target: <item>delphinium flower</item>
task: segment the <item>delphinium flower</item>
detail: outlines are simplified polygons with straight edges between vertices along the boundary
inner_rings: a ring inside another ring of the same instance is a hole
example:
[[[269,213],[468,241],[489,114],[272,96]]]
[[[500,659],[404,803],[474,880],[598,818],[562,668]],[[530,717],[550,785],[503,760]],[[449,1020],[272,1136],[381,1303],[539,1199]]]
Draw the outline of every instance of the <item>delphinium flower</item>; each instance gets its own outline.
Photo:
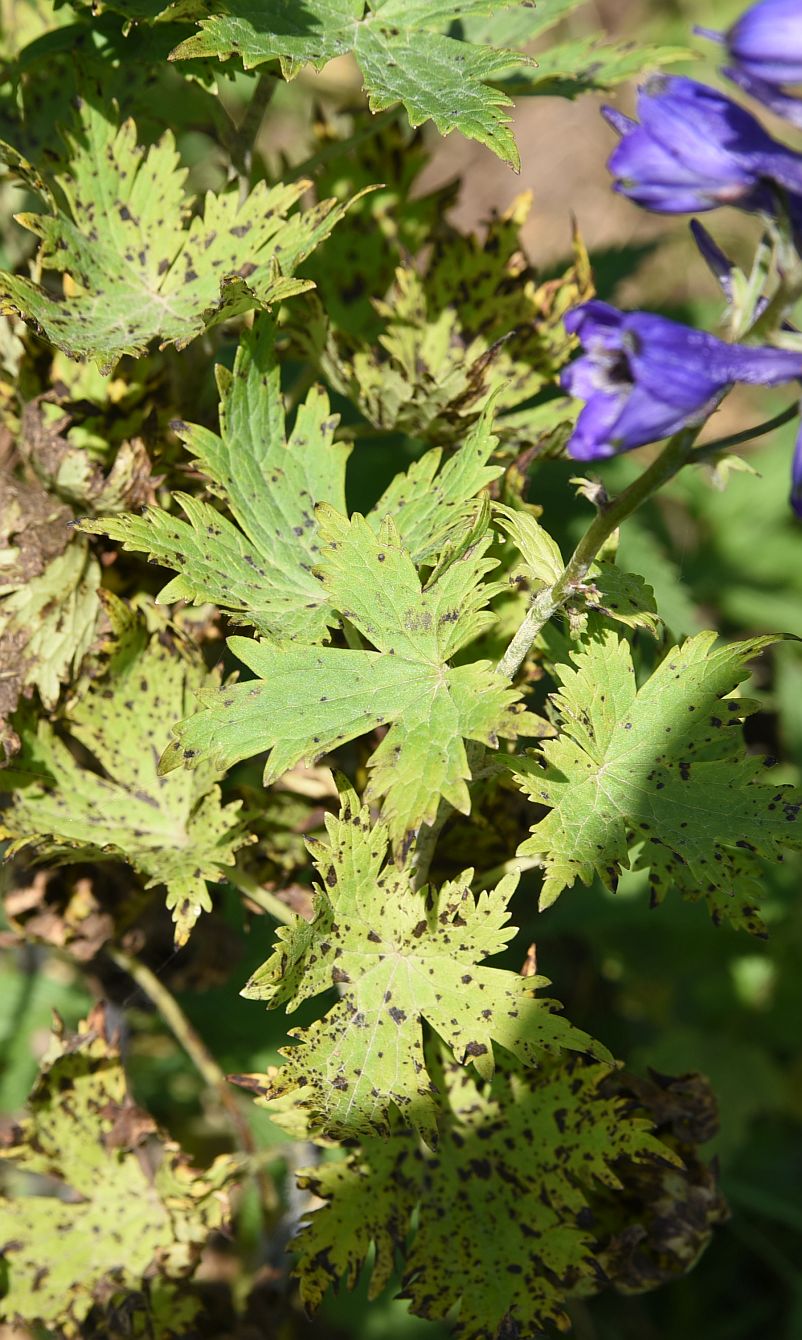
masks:
[[[802,3],[798,0],[761,0],[743,14],[725,34],[719,34],[702,28],[696,31],[724,43],[730,63],[724,72],[746,91],[777,113],[802,128],[802,100],[788,92],[788,86],[802,86]]]
[[[710,210],[723,205],[733,205],[750,212],[777,213],[779,193],[783,194],[796,227],[802,228],[802,156],[774,140],[751,114],[727,96],[686,77],[656,76],[639,92],[636,121],[613,108],[604,108],[605,116],[622,137],[607,165],[615,178],[615,189],[641,206],[655,212],[675,214]]]
[[[585,401],[567,450],[573,458],[585,461],[606,458],[670,436],[684,428],[703,423],[714,410],[723,394],[736,382],[773,386],[802,378],[802,354],[779,349],[728,344],[709,334],[648,312],[625,313],[604,302],[594,299],[566,314],[566,328],[577,336],[585,352],[562,374],[562,385],[572,396]],[[802,516],[802,444],[794,457],[792,506]]]

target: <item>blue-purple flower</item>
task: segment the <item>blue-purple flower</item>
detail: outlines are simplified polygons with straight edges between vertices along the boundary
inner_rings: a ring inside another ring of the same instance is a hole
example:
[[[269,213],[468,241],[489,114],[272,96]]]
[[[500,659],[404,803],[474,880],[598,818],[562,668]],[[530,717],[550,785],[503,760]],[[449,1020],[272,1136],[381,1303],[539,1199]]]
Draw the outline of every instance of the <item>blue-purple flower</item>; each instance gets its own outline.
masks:
[[[802,4],[797,0],[761,0],[745,12],[724,35],[702,29],[698,31],[726,45],[730,65],[724,72],[746,91],[772,110],[802,128],[802,101],[785,90],[787,86],[802,85]]]
[[[798,0],[761,0],[743,14],[726,34],[726,44],[731,58],[743,69],[755,77],[775,85],[802,84],[802,6]]]
[[[724,392],[735,382],[772,386],[802,378],[802,355],[780,349],[726,344],[712,335],[647,312],[624,313],[602,301],[592,300],[570,311],[565,319],[567,329],[578,336],[585,353],[562,373],[562,386],[571,395],[585,401],[567,450],[573,458],[585,461],[605,458],[670,436],[684,428],[702,423],[714,410]],[[794,508],[802,516],[802,444],[794,461]]]
[[[609,107],[604,114],[622,138],[608,162],[617,190],[648,210],[669,214],[706,211],[722,205],[733,205],[748,211],[776,214],[778,190],[785,194],[794,217],[802,222],[802,157],[773,139],[747,110],[717,91],[686,77],[656,76],[640,91],[637,106],[638,122]]]

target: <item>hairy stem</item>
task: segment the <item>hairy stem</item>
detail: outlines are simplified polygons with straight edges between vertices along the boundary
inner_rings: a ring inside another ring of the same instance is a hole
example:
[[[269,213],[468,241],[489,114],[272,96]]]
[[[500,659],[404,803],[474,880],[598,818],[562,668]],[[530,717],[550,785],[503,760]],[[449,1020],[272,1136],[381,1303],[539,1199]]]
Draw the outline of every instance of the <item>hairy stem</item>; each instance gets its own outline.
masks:
[[[228,876],[229,882],[246,897],[275,919],[287,925],[294,923],[295,917],[291,909],[273,893],[262,886],[251,876],[238,869]]]
[[[556,582],[536,595],[526,616],[496,667],[496,673],[510,680],[514,677],[539,633],[552,616],[563,607],[577,587],[584,581],[593,562],[606,541],[627,517],[679,471],[692,457],[694,443],[700,428],[696,427],[683,430],[671,438],[661,453],[643,473],[606,506],[602,508],[580,541]]]
[[[213,1091],[229,1120],[238,1146],[250,1156],[256,1152],[252,1134],[240,1110],[236,1099],[222,1070],[172,994],[147,965],[120,947],[107,945],[106,952],[116,966],[128,975],[152,1003],[162,1019],[191,1060],[204,1081]]]

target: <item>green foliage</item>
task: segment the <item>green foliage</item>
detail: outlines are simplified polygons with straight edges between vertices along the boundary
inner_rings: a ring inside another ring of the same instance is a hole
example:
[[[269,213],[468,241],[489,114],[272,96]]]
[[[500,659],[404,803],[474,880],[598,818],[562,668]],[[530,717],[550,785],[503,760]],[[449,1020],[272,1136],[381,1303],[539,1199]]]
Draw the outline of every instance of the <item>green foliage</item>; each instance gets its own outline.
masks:
[[[355,401],[366,418],[379,429],[396,429],[437,442],[452,443],[475,417],[488,394],[493,392],[498,415],[495,427],[501,439],[527,446],[532,433],[532,415],[520,407],[551,385],[575,346],[561,322],[566,311],[593,293],[587,255],[577,238],[574,262],[560,279],[539,283],[522,250],[520,232],[531,207],[530,195],[519,196],[502,215],[490,219],[486,238],[445,230],[438,238],[424,269],[410,260],[398,267],[388,296],[373,303],[382,325],[366,339],[355,339],[348,327],[341,330],[317,306],[313,324],[299,322],[298,345],[339,391]],[[569,424],[573,417],[567,400],[559,401],[557,423]]]
[[[492,0],[449,0],[448,4],[419,0],[335,0],[307,0],[300,9],[292,0],[269,0],[263,5],[234,4],[200,22],[200,31],[177,46],[172,58],[240,56],[246,69],[279,59],[284,78],[293,78],[307,62],[319,69],[334,57],[352,51],[361,69],[371,111],[377,112],[402,102],[413,128],[430,118],[443,135],[457,129],[492,148],[502,158],[518,169],[521,163],[509,124],[510,99],[493,87],[493,81],[510,65],[512,53],[487,46],[477,46],[442,35],[447,23],[490,8]]]
[[[344,209],[330,200],[289,215],[309,184],[303,180],[270,188],[262,181],[241,201],[236,191],[206,196],[202,212],[189,219],[193,203],[185,197],[186,168],[181,167],[173,135],[169,131],[147,152],[138,147],[135,123],[128,120],[119,127],[85,101],[79,124],[65,136],[70,169],[47,180],[7,145],[5,158],[12,170],[40,195],[49,212],[20,215],[20,221],[42,241],[39,264],[64,275],[64,296],[58,298],[24,276],[0,274],[0,302],[4,311],[16,313],[72,357],[91,357],[107,372],[123,354],[143,354],[152,340],[183,347],[213,324],[255,308],[269,307],[312,286],[293,272],[336,224]]]
[[[458,1066],[448,1065],[441,1072],[449,1107],[437,1150],[426,1150],[412,1134],[403,1132],[365,1142],[344,1160],[299,1173],[301,1184],[327,1203],[312,1215],[295,1243],[303,1297],[312,1307],[318,1304],[328,1285],[344,1277],[351,1286],[375,1246],[371,1292],[377,1295],[393,1274],[395,1253],[416,1226],[404,1256],[403,1287],[415,1313],[442,1320],[456,1307],[455,1334],[485,1340],[540,1331],[550,1322],[566,1329],[565,1299],[573,1294],[596,1291],[600,1280],[593,1261],[597,1246],[589,1203],[598,1184],[620,1193],[628,1164],[656,1160],[679,1162],[671,1150],[650,1134],[650,1121],[634,1115],[620,1099],[599,1093],[611,1068],[574,1059],[553,1062],[529,1076],[505,1068],[492,1088],[478,1083]]]
[[[472,740],[492,747],[533,727],[515,712],[520,694],[495,675],[488,661],[449,666],[448,662],[494,622],[486,603],[498,588],[481,580],[496,564],[485,556],[492,536],[484,532],[436,568],[424,585],[390,514],[375,532],[359,514],[349,521],[324,504],[316,512],[324,546],[317,571],[329,604],[376,650],[358,650],[230,639],[229,647],[258,679],[198,693],[202,711],[178,723],[161,765],[165,773],[183,763],[221,770],[268,747],[272,751],[264,772],[265,785],[298,763],[311,764],[335,747],[381,726],[390,727],[372,757],[368,798],[382,802],[394,844],[405,849],[422,823],[433,823],[441,797],[464,814],[471,808],[467,781],[471,774],[463,740]]]
[[[593,92],[686,55],[674,46],[601,38],[579,0],[210,0],[0,1],[0,633],[0,1097],[9,1116],[0,1140],[0,1319],[40,1340],[205,1340],[348,1335],[508,1340],[574,1326],[603,1340],[800,1334],[802,1289],[792,1253],[801,1224],[788,1187],[799,1138],[798,1030],[802,936],[794,847],[799,847],[799,647],[776,630],[800,632],[798,538],[785,501],[789,441],[767,450],[748,478],[726,457],[684,473],[647,502],[638,453],[597,464],[601,478],[574,479],[564,451],[577,416],[559,381],[576,348],[566,312],[623,279],[644,307],[659,268],[636,247],[590,261],[578,233],[556,246],[549,171],[533,181],[546,232],[538,238],[508,168],[463,145],[475,181],[458,179],[434,132],[457,129],[516,165],[512,98]],[[741,308],[769,274],[760,340],[795,345],[781,246],[736,285]],[[576,131],[563,135],[557,102],[519,126],[556,142],[539,163],[570,176]],[[35,1080],[53,1009],[73,1027],[96,998],[108,1002],[70,1037],[61,1023]],[[570,205],[596,228],[597,188],[572,181]],[[688,283],[684,318],[710,328],[719,317]],[[714,1229],[728,1214],[718,1170],[736,1220],[699,1265]],[[565,886],[599,879],[599,895],[555,900]],[[327,1288],[359,1279],[359,1290],[339,1311]],[[288,1242],[296,1248],[301,1292],[289,1282]],[[721,933],[723,919],[772,941]],[[695,1279],[649,1296],[696,1267]],[[754,658],[749,700],[737,695]]]
[[[415,891],[407,874],[388,862],[388,830],[384,824],[371,826],[370,812],[349,789],[342,794],[340,818],[327,817],[328,843],[311,843],[319,879],[312,923],[299,919],[282,931],[272,957],[251,978],[243,994],[289,1010],[336,985],[342,998],[317,1024],[290,1033],[297,1043],[285,1053],[286,1063],[270,1080],[248,1077],[271,1100],[293,1093],[295,1102],[310,1112],[311,1123],[338,1137],[388,1130],[393,1108],[431,1143],[436,1139],[437,1090],[425,1068],[421,1029],[424,1021],[446,1042],[462,1065],[472,1065],[485,1080],[494,1074],[494,1043],[532,1066],[564,1048],[604,1055],[604,1049],[553,1013],[555,1004],[534,994],[547,981],[479,965],[505,947],[516,930],[509,925],[508,905],[518,877],[507,877],[491,892],[471,894],[471,869],[438,890]]]
[[[20,726],[21,749],[6,777],[16,791],[0,822],[0,836],[12,840],[11,852],[31,846],[39,858],[57,862],[115,858],[126,860],[147,880],[148,887],[165,883],[178,945],[185,942],[201,911],[212,910],[206,880],[220,880],[245,840],[235,805],[222,805],[216,781],[219,774],[208,767],[166,778],[157,774],[157,764],[172,722],[185,711],[194,691],[214,680],[191,647],[162,623],[149,632],[146,623],[111,607],[119,632],[108,650],[105,665],[90,667],[76,686],[58,724],[87,751],[97,766],[81,766],[69,745],[47,720],[27,718]]]
[[[588,885],[595,875],[614,890],[634,848],[634,869],[648,869],[652,902],[660,903],[672,886],[687,899],[705,901],[715,921],[723,919],[758,934],[764,929],[756,904],[760,896],[760,868],[754,857],[779,860],[783,847],[802,844],[801,795],[795,788],[763,781],[764,761],[745,754],[739,724],[753,710],[751,702],[730,695],[746,676],[746,663],[776,639],[759,638],[714,649],[715,633],[702,633],[671,651],[639,690],[628,644],[611,633],[583,645],[573,658],[574,666],[559,666],[560,689],[554,700],[561,719],[560,737],[541,746],[545,766],[534,760],[516,759],[511,767],[531,800],[551,811],[534,829],[519,854],[543,858],[545,874],[540,905],[547,908],[576,879]]]
[[[57,1028],[29,1102],[29,1114],[2,1149],[2,1159],[21,1173],[48,1179],[47,1194],[18,1194],[0,1199],[0,1243],[8,1269],[8,1286],[0,1307],[4,1318],[57,1326],[65,1337],[80,1337],[85,1316],[111,1283],[136,1287],[153,1268],[175,1277],[190,1272],[209,1233],[222,1225],[227,1212],[223,1188],[235,1170],[232,1160],[224,1156],[204,1176],[194,1171],[176,1144],[165,1139],[150,1118],[130,1102],[117,1046],[106,1039],[104,1011],[98,1008],[72,1038]]]
[[[350,446],[333,441],[338,422],[323,391],[315,387],[298,413],[292,433],[287,438],[271,319],[264,317],[242,339],[232,375],[223,367],[216,369],[221,396],[219,437],[200,426],[174,425],[237,523],[233,525],[215,507],[183,492],[174,495],[188,517],[186,522],[154,507],[142,515],[84,523],[83,530],[112,537],[180,572],[159,595],[162,602],[186,598],[201,604],[211,600],[274,641],[324,641],[339,619],[315,571],[320,558],[320,534],[314,509],[321,503],[345,511],[345,472]],[[439,552],[466,514],[466,504],[501,471],[485,464],[495,444],[486,413],[467,437],[463,447],[438,471],[440,453],[431,451],[405,475],[399,474],[366,520],[375,531],[390,516],[417,563]]]

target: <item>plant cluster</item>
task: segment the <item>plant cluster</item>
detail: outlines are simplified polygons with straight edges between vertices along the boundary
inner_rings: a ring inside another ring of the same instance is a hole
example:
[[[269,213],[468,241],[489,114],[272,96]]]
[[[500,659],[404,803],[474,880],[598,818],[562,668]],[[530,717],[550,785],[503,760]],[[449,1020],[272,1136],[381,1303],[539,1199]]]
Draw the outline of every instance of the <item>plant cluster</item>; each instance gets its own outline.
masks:
[[[286,1244],[307,1309],[366,1271],[372,1298],[394,1280],[413,1312],[469,1340],[504,1340],[567,1329],[592,1294],[647,1292],[689,1271],[728,1212],[704,1145],[716,1131],[715,1100],[703,1075],[630,1074],[609,1050],[616,1040],[564,1014],[516,927],[583,884],[599,899],[642,872],[652,905],[683,899],[743,934],[767,935],[766,867],[802,844],[802,790],[746,735],[761,703],[742,689],[754,661],[772,656],[786,629],[760,625],[744,638],[693,627],[624,553],[658,492],[678,477],[726,479],[746,467],[734,448],[796,417],[802,369],[802,154],[771,136],[740,102],[687,76],[653,72],[691,53],[563,33],[578,0],[233,0],[25,1],[2,25],[0,208],[7,226],[0,280],[0,720],[5,946],[32,982],[48,962],[82,966],[94,1005],[73,1033],[59,1017],[34,1079],[28,1056],[6,1098],[33,1081],[26,1115],[5,1129],[0,1155],[1,1317],[38,1337],[304,1334],[292,1296],[255,1323],[244,1266],[222,1321],[202,1284],[225,1234],[273,1255],[271,1285],[283,1276]],[[693,236],[724,297],[719,334],[600,299],[580,235],[562,272],[538,276],[523,252],[524,195],[475,237],[447,221],[455,187],[420,186],[436,137],[458,131],[518,169],[512,100],[602,90],[647,71],[634,119],[606,109],[620,140],[609,162],[616,189],[645,210],[676,215],[735,206],[761,223],[754,259],[739,265],[696,219]],[[802,13],[796,0],[760,0],[722,35],[729,79],[794,127],[802,125]],[[215,997],[224,1034],[260,1003],[300,1019],[278,1045],[216,1047],[177,999],[188,982]],[[206,1113],[176,1139],[145,1071],[159,1076],[159,1030],[170,1030],[201,1075]],[[734,386],[794,388],[787,408],[758,426],[715,437],[708,424]],[[540,486],[559,461],[602,462],[659,442],[641,472],[565,479],[553,511]],[[298,82],[339,56],[352,59],[367,98],[299,98]],[[299,124],[293,148],[277,152],[270,131],[291,112]],[[802,517],[802,434],[792,462],[791,508]],[[129,1021],[132,988],[150,1009]]]

